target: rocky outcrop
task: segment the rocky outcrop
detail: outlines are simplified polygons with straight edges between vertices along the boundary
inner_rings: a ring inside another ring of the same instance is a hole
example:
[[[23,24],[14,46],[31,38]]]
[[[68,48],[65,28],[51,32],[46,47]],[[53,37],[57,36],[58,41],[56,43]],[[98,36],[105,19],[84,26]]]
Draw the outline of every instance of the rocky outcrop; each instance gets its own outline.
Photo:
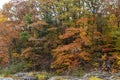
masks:
[[[91,72],[86,74],[82,77],[81,78],[68,76],[56,76],[52,77],[49,79],[47,80],[96,80],[94,79],[98,80],[120,80],[120,73],[110,74],[112,73],[98,71],[93,71],[95,72]],[[91,78],[92,76],[93,78],[93,79]]]
[[[54,76],[48,79],[47,78],[43,80],[120,80],[120,73],[111,74],[111,73],[99,71],[94,71],[89,73],[88,73],[83,76],[84,77],[80,77],[66,76]],[[19,73],[15,74],[15,76],[20,78],[19,79],[20,80],[40,80],[36,78],[28,75],[28,73]],[[18,79],[16,79],[14,80],[18,80]],[[37,73],[36,72],[36,74],[37,74]],[[39,73],[38,72],[38,74],[39,74]]]
[[[14,75],[15,79],[16,80],[39,80],[37,78],[29,75],[29,73],[24,73],[21,72],[17,73]]]
[[[15,80],[12,78],[0,78],[0,80]]]
[[[55,76],[49,79],[47,80],[82,80],[82,79],[74,77],[68,76]]]

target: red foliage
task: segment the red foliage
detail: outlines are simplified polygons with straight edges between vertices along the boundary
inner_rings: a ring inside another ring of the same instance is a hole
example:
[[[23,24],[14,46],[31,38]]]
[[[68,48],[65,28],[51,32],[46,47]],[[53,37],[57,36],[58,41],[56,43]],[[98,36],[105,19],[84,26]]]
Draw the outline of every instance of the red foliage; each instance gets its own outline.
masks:
[[[109,52],[113,50],[110,48],[104,48],[103,47],[102,52],[106,53],[104,52]]]

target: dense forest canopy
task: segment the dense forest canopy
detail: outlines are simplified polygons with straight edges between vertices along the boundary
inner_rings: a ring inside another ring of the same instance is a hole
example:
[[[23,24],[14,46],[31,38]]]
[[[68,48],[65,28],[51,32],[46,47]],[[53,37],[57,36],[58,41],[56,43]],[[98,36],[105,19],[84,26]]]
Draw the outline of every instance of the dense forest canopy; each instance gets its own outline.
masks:
[[[109,69],[112,72],[116,72],[120,71],[120,0],[12,0],[5,4],[4,5],[0,12],[0,67],[3,68],[13,65],[25,64],[22,69],[23,71],[38,70],[55,71],[59,73],[70,73],[75,70],[77,70],[81,68],[86,71],[95,70],[101,69],[105,71]]]

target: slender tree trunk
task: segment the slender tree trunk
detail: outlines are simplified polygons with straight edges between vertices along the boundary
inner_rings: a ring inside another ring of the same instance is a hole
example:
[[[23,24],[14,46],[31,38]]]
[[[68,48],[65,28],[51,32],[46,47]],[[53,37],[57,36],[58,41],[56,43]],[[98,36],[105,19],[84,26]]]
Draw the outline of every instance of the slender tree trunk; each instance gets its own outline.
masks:
[[[9,58],[9,67],[12,63],[13,64],[12,54],[12,50],[10,46],[9,46],[8,50]]]
[[[119,20],[117,23],[118,29],[120,25],[119,24]]]

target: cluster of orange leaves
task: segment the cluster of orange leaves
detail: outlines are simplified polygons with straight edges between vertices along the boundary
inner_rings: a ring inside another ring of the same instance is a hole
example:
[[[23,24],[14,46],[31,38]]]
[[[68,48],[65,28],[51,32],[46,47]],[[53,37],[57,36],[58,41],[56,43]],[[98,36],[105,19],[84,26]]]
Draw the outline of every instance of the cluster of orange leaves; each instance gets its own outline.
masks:
[[[60,39],[67,39],[73,36],[74,36],[75,40],[74,40],[70,43],[65,45],[61,45],[57,47],[57,48],[53,50],[53,55],[55,59],[55,61],[53,62],[51,67],[57,69],[58,72],[62,71],[61,72],[65,70],[69,70],[75,68],[79,65],[80,65],[80,60],[82,60],[86,61],[90,60],[90,53],[86,51],[82,50],[82,44],[86,45],[90,45],[90,41],[88,40],[90,40],[88,36],[87,35],[86,30],[83,28],[79,28],[69,27],[71,28],[67,28],[65,32],[65,34],[59,36]],[[75,52],[75,48],[77,48],[77,50],[81,51],[79,52]]]

